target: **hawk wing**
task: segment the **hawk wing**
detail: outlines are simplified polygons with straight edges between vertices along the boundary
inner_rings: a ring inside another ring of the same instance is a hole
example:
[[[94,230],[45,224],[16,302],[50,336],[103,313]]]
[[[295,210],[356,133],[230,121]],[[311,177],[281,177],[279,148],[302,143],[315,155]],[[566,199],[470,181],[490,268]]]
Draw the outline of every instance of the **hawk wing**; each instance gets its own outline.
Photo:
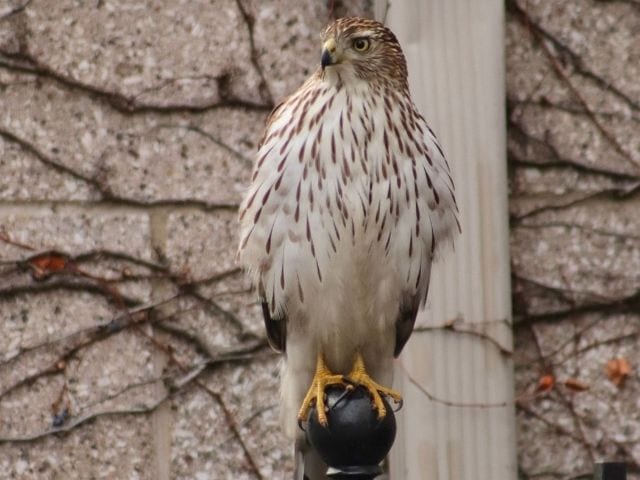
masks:
[[[420,295],[414,295],[412,302],[401,304],[399,313],[395,323],[395,340],[394,355],[397,359],[412,334],[420,305]]]
[[[286,341],[287,319],[285,315],[274,319],[271,314],[268,302],[264,298],[261,302],[263,317],[268,341],[271,347],[278,352],[284,353],[286,350]]]
[[[260,296],[266,304],[264,310],[267,330],[276,346],[285,346],[278,338],[284,329],[273,324],[286,318],[288,306],[293,303],[304,304],[327,273],[327,262],[345,226],[332,217],[339,204],[344,209],[341,198],[343,186],[328,180],[331,174],[324,165],[330,157],[331,145],[336,149],[339,140],[330,134],[337,126],[338,112],[331,116],[326,105],[333,102],[331,92],[303,87],[281,104],[272,112],[259,149],[250,187],[240,208],[241,231],[240,236],[239,258],[252,275]],[[315,84],[313,77],[306,85]]]

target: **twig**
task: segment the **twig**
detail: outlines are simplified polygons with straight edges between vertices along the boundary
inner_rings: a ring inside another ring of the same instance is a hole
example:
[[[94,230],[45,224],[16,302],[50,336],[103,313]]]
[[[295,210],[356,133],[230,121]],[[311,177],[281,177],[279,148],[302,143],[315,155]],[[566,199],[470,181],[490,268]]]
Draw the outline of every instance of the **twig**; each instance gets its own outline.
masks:
[[[32,251],[36,250],[34,248],[26,244],[17,241],[12,239],[11,238],[6,232],[4,228],[0,228],[0,241],[2,241],[6,243],[11,245],[16,246],[24,250]]]
[[[520,6],[516,0],[510,2],[512,8],[520,17],[525,25],[538,41],[549,60],[554,70],[558,76],[567,86],[576,100],[580,103],[586,114],[600,133],[614,148],[635,170],[640,172],[640,161],[634,159],[631,153],[626,150],[612,133],[608,131],[590,108],[587,101],[565,72],[558,59],[551,50],[540,28],[532,19],[526,10]]]
[[[259,480],[264,480],[264,479],[252,455],[242,437],[231,413],[226,406],[220,394],[207,387],[203,382],[198,379],[199,374],[205,369],[189,371],[188,367],[175,357],[172,351],[154,337],[147,334],[141,329],[136,330],[151,342],[157,348],[164,353],[173,364],[186,373],[185,380],[191,381],[208,394],[223,410],[228,425],[242,449],[253,472]],[[257,345],[251,345],[250,348],[255,349]]]
[[[0,443],[22,443],[29,442],[40,439],[53,434],[58,434],[68,432],[89,421],[100,417],[109,416],[114,416],[132,414],[142,414],[152,412],[166,400],[174,395],[179,390],[175,390],[152,403],[146,406],[136,406],[124,409],[106,410],[105,411],[93,412],[73,418],[60,427],[52,428],[39,432],[25,436],[9,437],[0,437]]]
[[[197,385],[206,392],[220,407],[223,411],[228,425],[237,441],[240,445],[248,461],[252,471],[259,480],[265,480],[256,462],[243,439],[235,420],[231,412],[227,407],[222,397],[219,393],[212,390],[199,380],[196,380]]]
[[[422,393],[431,401],[437,403],[451,407],[472,408],[496,408],[505,407],[509,405],[512,401],[507,401],[495,403],[471,402],[459,402],[443,399],[436,396],[431,393],[416,380],[409,372],[405,365],[400,362],[400,366],[404,372],[408,380]]]
[[[50,66],[43,63],[32,54],[24,51],[18,54],[0,51],[0,67],[15,71],[33,74],[53,81],[69,89],[82,92],[91,96],[123,114],[142,114],[151,112],[159,114],[168,114],[189,112],[196,113],[227,107],[238,107],[253,110],[269,112],[273,107],[273,102],[267,101],[260,103],[236,98],[228,92],[224,85],[228,80],[228,74],[217,77],[219,86],[220,98],[216,100],[193,105],[189,104],[183,104],[165,105],[149,103],[143,103],[136,100],[135,96],[129,97],[117,91],[106,90],[91,84],[83,82],[61,72],[56,71]]]
[[[476,330],[472,329],[477,326],[482,327],[482,323],[477,324],[464,322],[459,319],[456,319],[441,325],[428,325],[418,326],[414,328],[414,332],[445,331],[469,335],[486,341],[495,347],[502,355],[509,356],[513,354],[512,350],[503,346],[503,345],[489,334]],[[504,319],[501,323],[508,324]],[[464,328],[464,325],[468,325],[470,328]]]
[[[170,124],[159,124],[153,127],[155,129],[160,129],[164,128],[169,129],[183,129],[197,134],[209,140],[216,145],[222,148],[233,155],[237,159],[243,162],[247,166],[253,166],[253,160],[247,157],[237,150],[214,136],[210,133],[195,125],[190,125]]]

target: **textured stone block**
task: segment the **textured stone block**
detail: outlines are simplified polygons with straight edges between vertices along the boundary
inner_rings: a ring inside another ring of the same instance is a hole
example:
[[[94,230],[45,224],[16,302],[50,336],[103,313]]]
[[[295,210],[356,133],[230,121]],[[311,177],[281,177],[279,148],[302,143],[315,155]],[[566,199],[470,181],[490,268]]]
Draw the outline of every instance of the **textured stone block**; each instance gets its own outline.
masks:
[[[261,135],[265,114],[238,109],[222,109],[215,115],[208,114],[191,121],[177,117],[171,118],[157,118],[143,129],[139,126],[115,135],[115,142],[105,153],[101,166],[108,189],[117,196],[142,201],[195,201],[213,205],[234,205],[239,203],[250,174],[254,149]]]
[[[226,272],[238,267],[235,260],[235,251],[237,247],[237,215],[235,211],[220,210],[212,213],[197,212],[173,213],[168,216],[167,223],[167,257],[176,270],[186,270],[192,279],[202,279]]]
[[[190,201],[226,205],[238,203],[251,171],[252,157],[261,134],[267,109],[222,109],[193,117],[182,113],[133,116],[114,109],[108,102],[97,102],[86,92],[45,79],[37,92],[30,83],[17,83],[7,86],[4,93],[9,113],[0,120],[0,137],[9,156],[2,161],[10,168],[0,184],[6,196],[14,192],[22,199],[79,199],[116,198],[133,202]],[[33,171],[33,182],[20,183],[21,179]]]
[[[245,274],[238,269],[235,257],[237,246],[237,215],[235,211],[220,210],[212,213],[196,212],[176,213],[169,215],[167,222],[167,257],[175,272],[184,272],[187,277],[197,282],[197,290],[204,300],[198,303],[198,307],[186,311],[180,318],[182,323],[201,333],[216,344],[221,345],[221,340],[235,338],[237,341],[248,335],[258,338],[264,338],[262,318],[254,293]],[[224,273],[224,278],[216,279]],[[208,306],[207,299],[211,302]]]
[[[534,21],[542,23],[546,31],[555,37],[574,54],[580,57],[583,68],[603,78],[610,88],[627,93],[629,97],[636,101],[640,100],[640,86],[637,81],[640,71],[640,45],[637,41],[636,30],[640,22],[638,18],[637,6],[630,2],[615,2],[611,4],[606,2],[571,0],[535,0],[527,3],[527,9]]]
[[[584,202],[574,207],[543,212],[524,221],[513,229],[511,237],[514,269],[521,277],[560,291],[576,305],[589,304],[602,304],[623,300],[634,295],[640,288],[640,225],[637,213],[640,205],[634,201],[620,202],[600,199],[592,202]]]
[[[87,183],[68,174],[46,165],[34,152],[29,151],[23,146],[10,139],[0,137],[0,168],[2,172],[0,179],[0,199],[9,200],[28,200],[36,198],[44,200],[93,200],[98,198],[97,194]]]
[[[277,376],[277,363],[272,355],[270,360],[254,360],[245,365],[221,368],[203,378],[205,386],[217,395],[213,396],[195,385],[189,392],[176,397],[174,404],[177,419],[173,428],[172,470],[176,478],[184,479],[205,478],[254,478],[252,468],[242,447],[229,427],[228,420],[218,399],[223,401],[243,439],[245,446],[264,478],[287,478],[291,476],[292,465],[289,453],[293,449],[279,431],[277,402],[279,398]]]
[[[148,215],[121,210],[82,209],[74,207],[27,209],[5,207],[0,212],[0,223],[5,238],[0,244],[0,255],[4,261],[0,275],[0,306],[3,313],[3,334],[0,340],[0,433],[2,444],[0,462],[11,462],[3,471],[22,471],[20,478],[37,478],[38,472],[50,471],[61,475],[80,465],[63,466],[65,462],[42,464],[40,456],[28,461],[10,457],[20,444],[6,448],[5,439],[38,436],[53,428],[56,415],[61,427],[82,417],[109,409],[129,408],[133,405],[153,401],[157,396],[157,389],[126,389],[127,385],[154,377],[150,360],[151,350],[147,341],[130,332],[113,330],[112,335],[99,329],[125,313],[123,301],[142,303],[150,299],[150,284],[144,277],[152,258]],[[38,274],[31,259],[36,252],[46,252],[56,250],[55,259],[66,259],[63,268]],[[92,443],[106,445],[113,433],[87,429],[69,435],[88,437]],[[133,464],[110,465],[106,462],[105,472],[129,471]],[[95,469],[87,462],[77,473],[81,476]],[[116,458],[119,445],[105,454],[105,458]],[[141,275],[139,283],[122,273],[126,267],[129,275]],[[52,444],[46,439],[37,445],[45,451]],[[129,434],[119,431],[125,439]]]
[[[141,480],[151,480],[157,478],[156,474],[150,467],[153,457],[153,445],[150,441],[150,425],[146,418],[139,416],[127,415],[120,417],[103,418],[72,433],[58,437],[52,436],[37,442],[2,444],[0,448],[0,469],[5,477],[10,479],[33,480],[67,478],[87,478],[104,479],[121,478]]]
[[[146,260],[153,260],[153,255],[150,245],[149,214],[132,212],[125,209],[102,210],[98,209],[85,209],[73,207],[45,207],[26,209],[19,207],[4,207],[0,213],[0,225],[5,233],[14,241],[29,246],[30,250],[5,242],[0,242],[0,253],[5,259],[26,257],[36,252],[47,250],[58,250],[75,255],[96,250],[106,250],[125,253]]]
[[[542,323],[534,327],[537,339],[533,340],[530,329],[516,329],[516,389],[519,395],[520,408],[518,413],[519,433],[518,441],[521,467],[531,475],[547,472],[568,476],[578,472],[591,472],[593,462],[584,443],[588,442],[604,458],[616,458],[622,448],[634,459],[640,452],[636,440],[640,434],[637,409],[638,385],[631,380],[617,386],[607,374],[607,362],[622,357],[635,366],[640,360],[637,350],[638,316],[633,314],[598,313],[589,314],[575,314],[561,322]],[[540,346],[555,375],[555,387],[548,392],[536,390],[541,373],[530,365],[540,365],[536,344]],[[585,390],[579,390],[572,386],[576,382]],[[534,437],[546,441],[531,442]]]
[[[47,65],[55,72],[71,78],[75,81],[109,92],[115,92],[135,101],[159,105],[166,103],[194,105],[219,100],[227,94],[247,101],[260,102],[259,86],[260,78],[251,61],[249,29],[234,1],[228,0],[186,2],[182,3],[149,1],[143,2],[112,1],[89,4],[53,0],[30,5],[26,12],[25,28],[30,32],[29,52],[38,62]]]

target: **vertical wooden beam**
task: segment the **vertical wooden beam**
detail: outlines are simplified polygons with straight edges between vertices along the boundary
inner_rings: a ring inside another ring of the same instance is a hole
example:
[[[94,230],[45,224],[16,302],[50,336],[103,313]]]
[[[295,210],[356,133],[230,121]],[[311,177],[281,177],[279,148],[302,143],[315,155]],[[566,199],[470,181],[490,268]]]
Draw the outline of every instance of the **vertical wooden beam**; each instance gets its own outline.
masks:
[[[516,478],[512,365],[509,353],[512,347],[507,200],[504,45],[504,0],[408,0],[404,2],[391,2],[388,11],[383,1],[375,7],[380,16],[386,11],[386,22],[396,33],[407,56],[413,97],[440,139],[453,170],[463,234],[456,242],[455,252],[446,252],[433,272],[427,309],[418,320],[420,332],[414,334],[399,363],[395,382],[405,397],[398,439],[392,458],[392,478],[400,480],[507,480]],[[480,405],[476,406],[454,406],[431,400],[415,385],[414,380],[434,396],[449,402]],[[471,334],[455,333],[455,329],[470,330]],[[431,328],[451,324],[449,329]]]
[[[171,480],[171,475],[173,415],[169,399],[153,411],[150,418],[151,422],[152,442],[154,454],[153,470],[150,474],[154,480]],[[169,212],[164,209],[158,209],[150,214],[151,238],[151,243],[154,250],[166,255],[167,231],[167,219]],[[159,280],[154,280],[152,284],[152,297],[155,302],[171,296],[171,286]],[[156,349],[152,357],[152,362],[154,374],[159,377],[163,374],[168,364],[167,356],[162,352]],[[158,382],[155,393],[159,398],[166,395],[166,386]],[[147,333],[153,336],[153,329],[149,324]],[[163,315],[163,310],[161,306],[158,313]]]

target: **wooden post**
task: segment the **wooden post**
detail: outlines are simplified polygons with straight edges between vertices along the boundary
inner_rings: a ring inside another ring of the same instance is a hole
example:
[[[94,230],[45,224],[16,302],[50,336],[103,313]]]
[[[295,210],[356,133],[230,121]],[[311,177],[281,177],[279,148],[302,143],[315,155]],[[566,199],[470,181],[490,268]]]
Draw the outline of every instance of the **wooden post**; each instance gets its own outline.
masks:
[[[507,197],[504,44],[504,0],[407,0],[376,4],[378,16],[386,15],[386,22],[397,35],[407,56],[412,97],[439,137],[453,171],[463,233],[456,243],[455,252],[446,252],[433,271],[427,310],[419,317],[417,330],[399,361],[395,384],[404,394],[405,405],[399,416],[398,438],[391,459],[393,480],[507,480],[516,478],[515,431],[511,351],[512,347]],[[441,401],[430,399],[417,385]],[[450,404],[472,404],[476,406],[455,406]]]

